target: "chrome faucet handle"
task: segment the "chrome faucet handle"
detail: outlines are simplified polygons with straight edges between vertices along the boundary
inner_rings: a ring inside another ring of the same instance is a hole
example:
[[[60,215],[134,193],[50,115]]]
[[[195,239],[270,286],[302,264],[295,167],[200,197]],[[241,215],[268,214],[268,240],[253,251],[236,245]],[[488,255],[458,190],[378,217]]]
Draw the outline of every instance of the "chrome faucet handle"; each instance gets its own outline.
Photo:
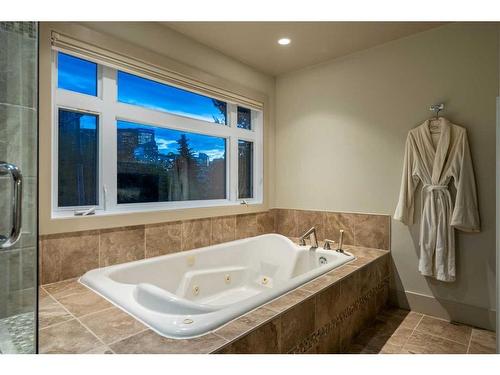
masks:
[[[299,244],[300,246],[304,246],[306,245],[305,238],[309,237],[311,241],[311,249],[315,249],[318,248],[318,244],[315,227],[311,227],[308,231],[303,234],[299,239]]]
[[[329,245],[334,245],[335,243],[335,241],[334,240],[326,239],[324,241],[323,249],[326,250],[331,250],[331,246]]]

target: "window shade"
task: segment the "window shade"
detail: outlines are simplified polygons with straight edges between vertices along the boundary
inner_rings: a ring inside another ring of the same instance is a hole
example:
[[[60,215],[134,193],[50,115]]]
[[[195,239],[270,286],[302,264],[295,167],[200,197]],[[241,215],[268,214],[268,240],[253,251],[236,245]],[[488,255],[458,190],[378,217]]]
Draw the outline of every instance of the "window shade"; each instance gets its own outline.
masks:
[[[70,53],[82,58],[107,66],[134,74],[157,80],[161,82],[217,99],[233,103],[237,103],[256,110],[263,110],[263,103],[227,90],[209,85],[187,76],[143,61],[139,59],[108,50],[76,39],[58,32],[52,31],[51,36],[51,41],[53,49]]]

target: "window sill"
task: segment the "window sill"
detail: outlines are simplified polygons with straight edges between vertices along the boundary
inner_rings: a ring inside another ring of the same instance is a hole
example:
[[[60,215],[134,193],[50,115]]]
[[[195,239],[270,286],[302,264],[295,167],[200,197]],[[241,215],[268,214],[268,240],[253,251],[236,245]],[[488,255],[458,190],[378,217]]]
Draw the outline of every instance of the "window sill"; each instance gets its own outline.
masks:
[[[161,207],[156,206],[151,206],[151,204],[138,204],[128,205],[126,204],[115,209],[110,210],[96,209],[95,214],[83,216],[79,215],[74,215],[74,210],[61,210],[52,212],[51,219],[55,220],[76,219],[88,219],[94,217],[109,217],[127,215],[154,213],[160,214],[175,211],[191,211],[208,209],[245,207],[250,206],[259,206],[263,204],[263,201],[254,199],[250,200],[245,199],[246,205],[241,201],[215,200],[209,203],[205,202],[202,203],[194,201],[188,202],[184,202],[185,204],[162,205]]]

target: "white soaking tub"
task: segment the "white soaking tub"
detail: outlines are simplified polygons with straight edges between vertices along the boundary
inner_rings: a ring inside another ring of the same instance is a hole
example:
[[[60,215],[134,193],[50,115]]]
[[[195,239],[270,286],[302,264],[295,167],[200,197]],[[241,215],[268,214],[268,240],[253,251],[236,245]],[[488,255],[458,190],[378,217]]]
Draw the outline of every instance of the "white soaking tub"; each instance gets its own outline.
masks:
[[[311,251],[309,246],[298,246],[284,236],[276,234],[267,234],[259,236],[153,258],[91,270],[81,277],[80,282],[104,297],[148,326],[160,335],[171,338],[189,338],[199,336],[214,330],[249,311],[311,280],[320,275],[354,259],[352,255],[319,248]]]

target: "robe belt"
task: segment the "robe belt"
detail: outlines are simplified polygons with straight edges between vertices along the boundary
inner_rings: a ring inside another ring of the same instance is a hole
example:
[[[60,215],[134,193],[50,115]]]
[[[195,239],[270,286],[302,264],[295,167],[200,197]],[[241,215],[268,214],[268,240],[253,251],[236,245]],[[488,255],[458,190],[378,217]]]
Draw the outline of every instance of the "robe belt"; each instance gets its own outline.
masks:
[[[423,190],[424,190],[427,192],[431,192],[437,190],[448,190],[448,186],[446,185],[438,185],[428,184],[424,184],[423,186]]]
[[[439,185],[427,184],[423,184],[423,188],[422,189],[423,195],[421,201],[421,213],[423,213],[424,206],[425,202],[427,199],[427,197],[432,196],[435,191],[444,191],[446,195],[447,200],[451,203],[451,195],[448,189],[448,185]]]

